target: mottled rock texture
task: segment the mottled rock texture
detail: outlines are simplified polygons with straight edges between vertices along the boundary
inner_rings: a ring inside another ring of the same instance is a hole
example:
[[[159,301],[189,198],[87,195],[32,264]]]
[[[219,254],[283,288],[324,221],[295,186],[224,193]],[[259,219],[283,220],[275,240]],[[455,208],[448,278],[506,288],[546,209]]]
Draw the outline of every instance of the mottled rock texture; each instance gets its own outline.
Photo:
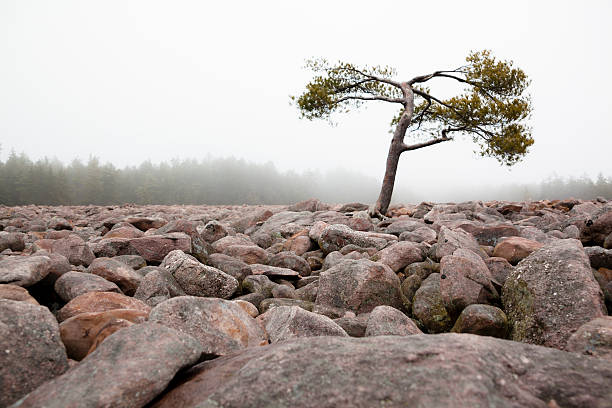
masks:
[[[439,335],[382,336],[359,339],[335,337],[304,338],[254,349],[197,365],[179,377],[168,392],[154,403],[152,407],[266,407],[275,406],[305,408],[310,407],[475,407],[609,407],[612,400],[612,363],[606,360],[591,358],[543,347],[466,334],[443,334]]]
[[[0,299],[0,406],[8,406],[17,400],[47,381],[65,372],[68,368],[68,362],[64,346],[61,341],[58,324],[56,320],[46,307],[38,306],[22,301]]]
[[[517,265],[504,284],[502,301],[511,326],[511,338],[514,340],[564,349],[568,339],[580,326],[595,318],[607,315],[602,292],[592,273],[588,258],[580,242],[574,239],[556,241],[535,251]]]
[[[146,323],[138,325],[134,325],[118,332],[108,338],[91,354],[79,364],[64,374],[42,385],[17,404],[14,407],[47,407],[51,408],[84,407],[123,407],[128,408],[144,406],[163,390],[178,371],[195,363],[200,357],[201,347],[197,341],[190,336],[159,324]]]

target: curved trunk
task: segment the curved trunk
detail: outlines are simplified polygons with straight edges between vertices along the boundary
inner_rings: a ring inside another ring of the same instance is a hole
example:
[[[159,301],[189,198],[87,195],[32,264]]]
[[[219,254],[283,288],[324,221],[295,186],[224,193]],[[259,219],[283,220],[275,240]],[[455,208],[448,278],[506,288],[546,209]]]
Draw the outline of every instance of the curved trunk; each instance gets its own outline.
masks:
[[[411,122],[414,110],[414,94],[408,83],[402,83],[401,85],[405,101],[404,106],[404,111],[396,127],[390,146],[387,158],[385,174],[382,184],[379,196],[370,214],[376,215],[385,216],[391,201],[400,154],[404,151],[406,146],[403,141],[407,130]]]

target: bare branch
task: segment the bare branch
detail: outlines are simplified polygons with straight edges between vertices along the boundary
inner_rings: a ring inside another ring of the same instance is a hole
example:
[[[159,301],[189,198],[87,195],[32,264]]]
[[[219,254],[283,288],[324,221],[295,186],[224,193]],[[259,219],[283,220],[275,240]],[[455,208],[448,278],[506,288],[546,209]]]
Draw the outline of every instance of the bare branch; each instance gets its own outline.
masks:
[[[411,85],[414,83],[420,83],[425,82],[433,78],[437,77],[441,77],[450,78],[462,83],[466,83],[467,84],[475,87],[481,90],[486,96],[495,101],[499,100],[492,95],[491,95],[488,90],[479,84],[454,75],[448,74],[454,72],[461,72],[459,71],[437,71],[433,73],[428,75],[413,78],[409,83]]]
[[[409,85],[412,85],[416,83],[420,83],[425,82],[434,77],[439,76],[442,74],[449,73],[464,73],[463,69],[465,68],[465,65],[454,70],[445,70],[435,71],[434,73],[415,77],[408,82]]]
[[[336,94],[349,90],[356,87],[361,88],[360,86],[365,83],[370,82],[375,80],[372,79],[365,79],[340,88],[338,88],[332,93]]]
[[[349,100],[364,100],[368,101],[377,100],[393,103],[397,103],[404,104],[406,101],[402,98],[391,98],[379,95],[367,96],[362,96],[357,95],[353,96],[346,96],[341,98],[334,102],[336,104]]]
[[[408,151],[415,150],[426,147],[441,143],[446,141],[453,140],[453,138],[451,137],[446,136],[445,131],[447,130],[445,130],[441,133],[443,133],[443,137],[430,140],[426,142],[410,145],[403,144],[401,150],[403,152]]]
[[[344,67],[340,68],[334,68],[336,69],[340,69],[347,70],[358,73],[358,74],[375,81],[386,83],[393,86],[401,89],[401,84],[398,82],[385,78],[369,74],[366,73],[362,71],[352,67]]]
[[[456,109],[452,106],[444,102],[439,99],[432,96],[428,94],[427,93],[415,88],[413,88],[413,92],[418,95],[426,99],[434,100],[436,102],[448,108],[453,110],[457,113],[458,113]]]
[[[416,129],[420,129],[421,124],[425,113],[427,112],[431,105],[431,99],[429,98],[425,98],[427,102],[427,106],[423,109],[415,119],[416,122],[418,119],[418,125]]]

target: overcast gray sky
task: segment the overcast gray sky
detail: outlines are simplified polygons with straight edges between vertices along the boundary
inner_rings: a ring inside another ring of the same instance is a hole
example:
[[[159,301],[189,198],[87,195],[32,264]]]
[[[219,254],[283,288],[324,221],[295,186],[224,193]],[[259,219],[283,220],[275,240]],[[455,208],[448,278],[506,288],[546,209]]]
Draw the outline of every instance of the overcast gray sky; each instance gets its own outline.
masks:
[[[339,167],[357,170],[381,179],[390,137],[388,130],[395,107],[381,104],[338,118],[338,126],[300,120],[297,110],[289,104],[289,95],[299,93],[311,75],[302,68],[306,58],[318,56],[364,64],[390,65],[396,68],[402,81],[434,70],[459,67],[470,50],[491,49],[498,58],[512,60],[532,78],[534,146],[522,162],[508,170],[492,159],[477,158],[472,143],[455,141],[402,155],[397,183],[438,190],[463,185],[539,181],[554,174],[562,176],[598,175],[612,176],[612,44],[612,1],[549,1],[243,1],[56,1],[0,0],[0,141],[3,161],[11,148],[37,159],[46,156],[68,161],[76,157],[86,160],[91,154],[120,166],[182,158],[233,156],[260,163],[271,161],[281,170],[331,169]]]

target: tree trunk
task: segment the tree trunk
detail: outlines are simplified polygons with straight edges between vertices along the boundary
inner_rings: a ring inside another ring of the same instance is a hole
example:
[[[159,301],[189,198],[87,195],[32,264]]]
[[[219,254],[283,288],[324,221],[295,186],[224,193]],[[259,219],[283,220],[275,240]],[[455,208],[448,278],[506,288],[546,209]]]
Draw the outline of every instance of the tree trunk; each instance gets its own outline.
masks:
[[[371,215],[380,216],[385,216],[391,201],[399,158],[405,147],[404,142],[404,138],[407,130],[411,122],[414,110],[414,94],[408,83],[402,83],[401,85],[405,101],[404,106],[404,111],[396,127],[390,146],[387,158],[385,174],[382,184],[379,196],[374,206],[370,212]]]

